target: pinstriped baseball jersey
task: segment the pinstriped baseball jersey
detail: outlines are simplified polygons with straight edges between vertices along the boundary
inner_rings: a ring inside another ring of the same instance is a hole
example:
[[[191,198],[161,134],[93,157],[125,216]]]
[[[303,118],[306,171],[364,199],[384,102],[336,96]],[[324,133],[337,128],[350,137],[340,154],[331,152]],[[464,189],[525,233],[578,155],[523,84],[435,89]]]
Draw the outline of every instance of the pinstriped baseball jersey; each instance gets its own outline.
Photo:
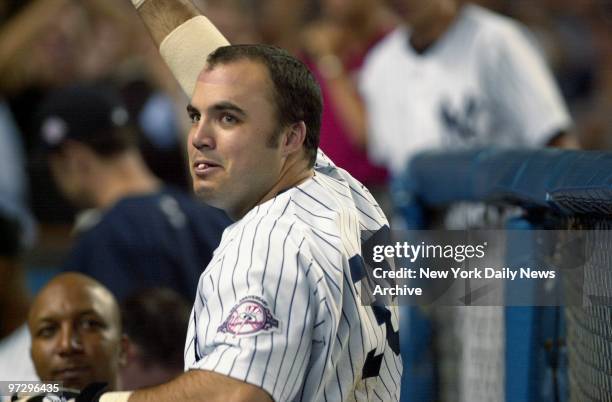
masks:
[[[185,369],[206,369],[262,387],[277,401],[398,401],[402,368],[399,350],[397,310],[393,307],[363,306],[360,300],[361,287],[359,270],[363,268],[360,244],[374,233],[388,228],[386,219],[367,190],[343,170],[336,168],[320,151],[314,176],[296,187],[291,188],[253,209],[239,221],[227,228],[211,262],[201,276],[188,331],[185,350]]]
[[[370,52],[360,76],[360,86],[367,107],[370,126],[369,157],[385,165],[396,174],[403,170],[407,161],[418,152],[433,148],[459,149],[485,145],[508,146],[542,146],[560,131],[568,129],[571,121],[567,108],[550,72],[541,55],[522,25],[512,20],[475,5],[468,4],[463,7],[450,28],[428,49],[422,54],[415,51],[409,43],[410,30],[401,26],[390,34]]]

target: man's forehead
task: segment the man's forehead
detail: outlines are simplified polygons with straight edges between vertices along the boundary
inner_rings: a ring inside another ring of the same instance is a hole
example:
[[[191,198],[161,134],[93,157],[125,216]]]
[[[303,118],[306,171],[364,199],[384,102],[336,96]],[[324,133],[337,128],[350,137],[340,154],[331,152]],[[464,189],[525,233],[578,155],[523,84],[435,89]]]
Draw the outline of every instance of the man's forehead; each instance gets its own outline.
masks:
[[[268,86],[271,82],[267,69],[263,63],[247,59],[240,59],[228,62],[218,63],[212,66],[206,66],[201,72],[198,78],[198,82],[215,85],[244,86],[244,85],[253,86]]]
[[[248,114],[255,113],[266,104],[273,108],[275,104],[275,91],[266,67],[261,63],[245,59],[227,63],[217,64],[210,68],[204,69],[200,75],[190,104],[197,110],[203,111],[209,108],[218,106],[225,103],[233,104]]]
[[[97,289],[87,286],[77,289],[67,290],[65,287],[55,286],[48,289],[38,297],[36,303],[32,306],[31,319],[35,321],[51,318],[58,319],[73,318],[88,313],[96,314],[102,317],[107,316],[112,314],[112,300],[108,300],[108,296],[102,292],[98,292]]]

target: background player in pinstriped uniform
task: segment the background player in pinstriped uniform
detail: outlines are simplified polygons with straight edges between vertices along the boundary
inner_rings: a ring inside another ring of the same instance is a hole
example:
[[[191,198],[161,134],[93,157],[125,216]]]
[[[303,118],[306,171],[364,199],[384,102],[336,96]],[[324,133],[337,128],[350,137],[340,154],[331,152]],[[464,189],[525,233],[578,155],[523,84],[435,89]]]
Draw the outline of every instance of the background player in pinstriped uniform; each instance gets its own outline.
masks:
[[[195,192],[210,204],[224,209],[237,221],[224,232],[221,244],[200,280],[187,338],[185,353],[187,373],[166,385],[131,393],[108,393],[86,400],[117,401],[192,401],[201,400],[264,401],[341,401],[398,400],[401,376],[396,308],[362,306],[360,299],[362,271],[361,243],[376,232],[388,229],[386,218],[367,190],[317,150],[321,108],[320,90],[304,65],[282,50],[268,46],[253,45],[224,47],[215,51],[206,64],[198,65],[196,78],[175,65],[173,71],[188,93],[194,93],[188,111],[193,123],[187,144]],[[158,44],[178,26],[180,45],[171,48],[182,60],[224,43],[218,37],[211,39],[190,29],[200,23],[189,4],[175,1],[147,0],[139,9]]]
[[[513,147],[575,146],[575,138],[570,134],[571,119],[559,90],[533,39],[520,23],[463,0],[389,0],[406,24],[395,29],[369,53],[360,77],[360,86],[366,103],[370,128],[369,155],[375,161],[383,162],[396,178],[404,173],[408,161],[421,151],[435,149],[458,149],[482,146]],[[504,355],[504,317],[502,308],[488,307],[434,308],[426,313],[432,320],[434,339],[415,330],[410,333],[411,340],[422,338],[435,349],[438,399],[446,401],[502,400],[504,391],[503,361]],[[502,222],[497,208],[471,203],[455,203],[443,216],[445,228],[464,229],[471,227],[490,227],[495,220]],[[408,314],[420,315],[420,311],[406,307],[404,322],[414,324],[418,320],[408,318]]]
[[[559,90],[543,58],[525,28],[515,21],[473,4],[466,4],[461,0],[392,0],[393,4],[406,24],[397,28],[374,48],[367,57],[360,79],[360,86],[367,106],[370,129],[369,156],[383,163],[396,175],[402,171],[410,158],[421,150],[442,148],[449,149],[490,145],[539,147],[548,145],[557,146],[576,146],[576,140],[570,133],[571,119]]]

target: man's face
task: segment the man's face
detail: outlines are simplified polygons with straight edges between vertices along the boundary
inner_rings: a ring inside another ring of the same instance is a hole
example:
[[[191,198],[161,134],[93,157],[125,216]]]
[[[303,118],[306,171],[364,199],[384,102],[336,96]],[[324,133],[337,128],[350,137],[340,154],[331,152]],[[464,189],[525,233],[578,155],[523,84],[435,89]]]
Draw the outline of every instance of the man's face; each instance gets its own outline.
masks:
[[[270,145],[270,138],[280,132],[274,99],[273,84],[264,65],[246,59],[219,65],[210,70],[205,70],[200,74],[192,100],[188,110],[193,123],[188,139],[188,152],[195,193],[209,204],[227,211],[231,216],[240,217],[259,202],[270,190],[279,179],[284,158],[279,147]]]
[[[88,285],[79,285],[67,286],[56,284],[45,289],[33,306],[29,318],[29,325],[32,338],[31,354],[38,376],[44,381],[61,381],[64,387],[80,389],[93,382],[108,382],[114,387],[118,370],[124,359],[119,317],[116,306],[110,295],[99,288]]]
[[[412,26],[420,26],[426,23],[430,19],[433,12],[440,0],[388,0],[391,6],[404,20],[408,24]]]
[[[72,155],[67,155],[60,153],[56,153],[49,156],[49,165],[52,175],[57,186],[60,191],[66,199],[78,207],[91,207],[82,184],[83,178],[83,171],[77,167]]]

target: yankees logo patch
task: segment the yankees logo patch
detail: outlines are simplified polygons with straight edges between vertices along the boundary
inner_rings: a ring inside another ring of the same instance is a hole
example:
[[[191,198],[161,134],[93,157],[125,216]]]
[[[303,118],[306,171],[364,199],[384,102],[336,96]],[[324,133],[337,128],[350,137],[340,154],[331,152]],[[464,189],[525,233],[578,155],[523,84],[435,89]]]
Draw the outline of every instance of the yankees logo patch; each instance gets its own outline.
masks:
[[[266,332],[278,331],[280,328],[278,319],[274,317],[267,305],[266,301],[256,296],[248,296],[241,299],[231,310],[228,317],[218,328],[218,332],[227,333],[237,336],[251,336]]]

